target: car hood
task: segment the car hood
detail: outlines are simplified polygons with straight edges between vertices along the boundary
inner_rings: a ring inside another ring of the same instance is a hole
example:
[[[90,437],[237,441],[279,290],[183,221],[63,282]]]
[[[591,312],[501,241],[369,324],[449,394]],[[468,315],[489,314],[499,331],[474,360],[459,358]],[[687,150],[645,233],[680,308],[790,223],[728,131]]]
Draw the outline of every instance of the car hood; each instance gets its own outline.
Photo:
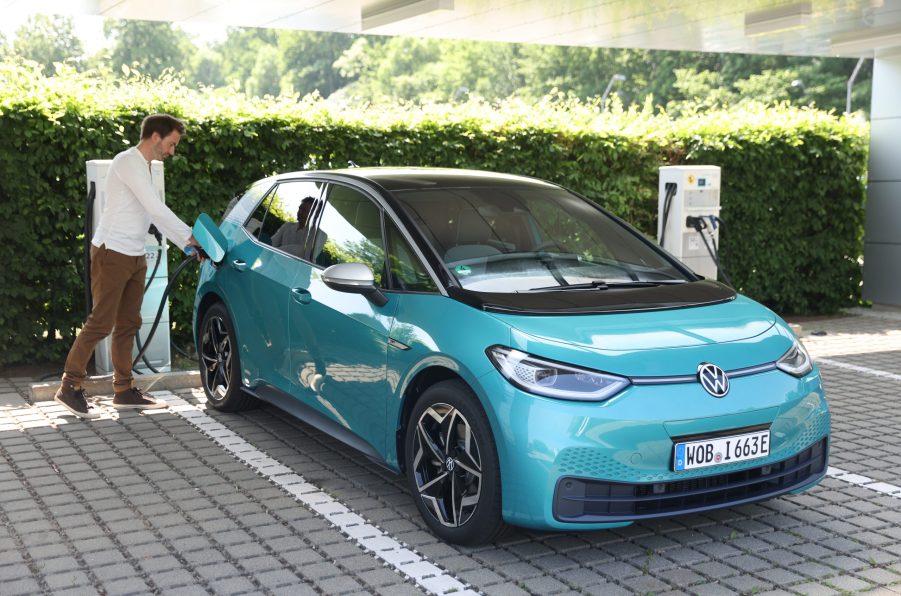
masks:
[[[794,336],[773,312],[748,298],[738,296],[735,300],[721,304],[636,313],[552,316],[493,315],[510,325],[512,347],[544,357],[630,375],[665,375],[694,373],[701,361],[713,362],[726,369],[735,369],[776,361],[791,345]]]

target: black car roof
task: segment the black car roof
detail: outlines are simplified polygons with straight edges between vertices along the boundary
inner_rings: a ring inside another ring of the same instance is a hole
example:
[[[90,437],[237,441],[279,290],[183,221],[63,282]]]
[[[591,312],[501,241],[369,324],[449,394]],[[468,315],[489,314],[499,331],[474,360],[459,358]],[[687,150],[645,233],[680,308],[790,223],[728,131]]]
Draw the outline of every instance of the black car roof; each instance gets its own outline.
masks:
[[[343,169],[286,173],[278,176],[279,179],[313,176],[339,177],[368,180],[390,191],[421,189],[430,187],[443,188],[455,188],[489,186],[530,186],[546,188],[556,188],[556,185],[536,178],[476,170],[444,168],[396,167],[382,167],[366,168],[360,167]]]

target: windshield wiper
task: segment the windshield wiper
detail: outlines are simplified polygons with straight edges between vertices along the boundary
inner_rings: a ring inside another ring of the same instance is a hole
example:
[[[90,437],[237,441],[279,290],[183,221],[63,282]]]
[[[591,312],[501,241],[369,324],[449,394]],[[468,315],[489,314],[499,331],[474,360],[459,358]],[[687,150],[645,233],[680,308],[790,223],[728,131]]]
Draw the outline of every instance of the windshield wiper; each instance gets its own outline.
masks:
[[[539,287],[531,289],[527,291],[559,291],[582,290],[589,290],[593,289],[600,290],[604,290],[612,288],[630,288],[653,287],[661,285],[668,285],[686,283],[685,280],[668,280],[646,281],[608,282],[601,280],[596,280],[591,282],[576,284]]]

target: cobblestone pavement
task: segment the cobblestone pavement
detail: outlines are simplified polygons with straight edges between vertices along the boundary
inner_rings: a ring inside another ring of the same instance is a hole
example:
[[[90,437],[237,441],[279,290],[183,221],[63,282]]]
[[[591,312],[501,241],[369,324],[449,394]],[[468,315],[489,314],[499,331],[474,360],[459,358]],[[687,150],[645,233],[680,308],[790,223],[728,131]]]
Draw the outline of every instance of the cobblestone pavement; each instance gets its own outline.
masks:
[[[101,397],[102,420],[77,422],[52,401],[28,402],[30,378],[0,376],[0,594],[243,594],[402,594],[478,592],[484,594],[842,594],[866,592],[901,595],[901,317],[892,312],[872,312],[804,323],[804,341],[821,368],[834,415],[829,478],[804,494],[708,514],[679,517],[607,531],[567,534],[514,531],[495,545],[464,549],[437,541],[426,529],[400,477],[375,467],[354,451],[268,406],[238,415],[204,410],[201,389],[158,393],[172,408],[151,413],[116,412]]]

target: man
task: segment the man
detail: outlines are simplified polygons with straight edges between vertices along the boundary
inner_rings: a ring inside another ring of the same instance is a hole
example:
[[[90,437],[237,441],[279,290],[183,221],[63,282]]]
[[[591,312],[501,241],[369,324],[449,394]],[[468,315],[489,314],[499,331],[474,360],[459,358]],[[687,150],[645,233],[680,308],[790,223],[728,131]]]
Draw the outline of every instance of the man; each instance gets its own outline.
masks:
[[[287,222],[281,225],[272,237],[272,245],[288,253],[307,258],[306,250],[307,246],[312,246],[312,253],[308,258],[314,261],[322,250],[328,236],[320,230],[316,233],[315,240],[311,242],[308,237],[311,232],[310,227],[311,214],[315,203],[314,197],[305,197],[298,206],[297,217],[297,222]]]
[[[73,344],[66,360],[61,386],[53,399],[81,418],[96,418],[101,414],[87,402],[82,386],[87,366],[96,344],[112,333],[111,352],[114,375],[113,379],[114,393],[113,406],[117,408],[152,409],[166,407],[166,403],[146,394],[132,386],[132,348],[135,336],[142,323],[140,312],[147,266],[145,256],[145,236],[151,223],[171,241],[183,250],[188,246],[198,246],[188,225],[181,221],[160,199],[153,187],[150,166],[152,160],[163,160],[175,154],[176,147],[185,133],[185,125],[178,119],[165,113],[146,116],[141,127],[141,138],[138,145],[116,155],[108,171],[105,205],[92,241],[91,252],[91,287],[93,299],[93,309]],[[199,260],[201,251],[193,251]]]

